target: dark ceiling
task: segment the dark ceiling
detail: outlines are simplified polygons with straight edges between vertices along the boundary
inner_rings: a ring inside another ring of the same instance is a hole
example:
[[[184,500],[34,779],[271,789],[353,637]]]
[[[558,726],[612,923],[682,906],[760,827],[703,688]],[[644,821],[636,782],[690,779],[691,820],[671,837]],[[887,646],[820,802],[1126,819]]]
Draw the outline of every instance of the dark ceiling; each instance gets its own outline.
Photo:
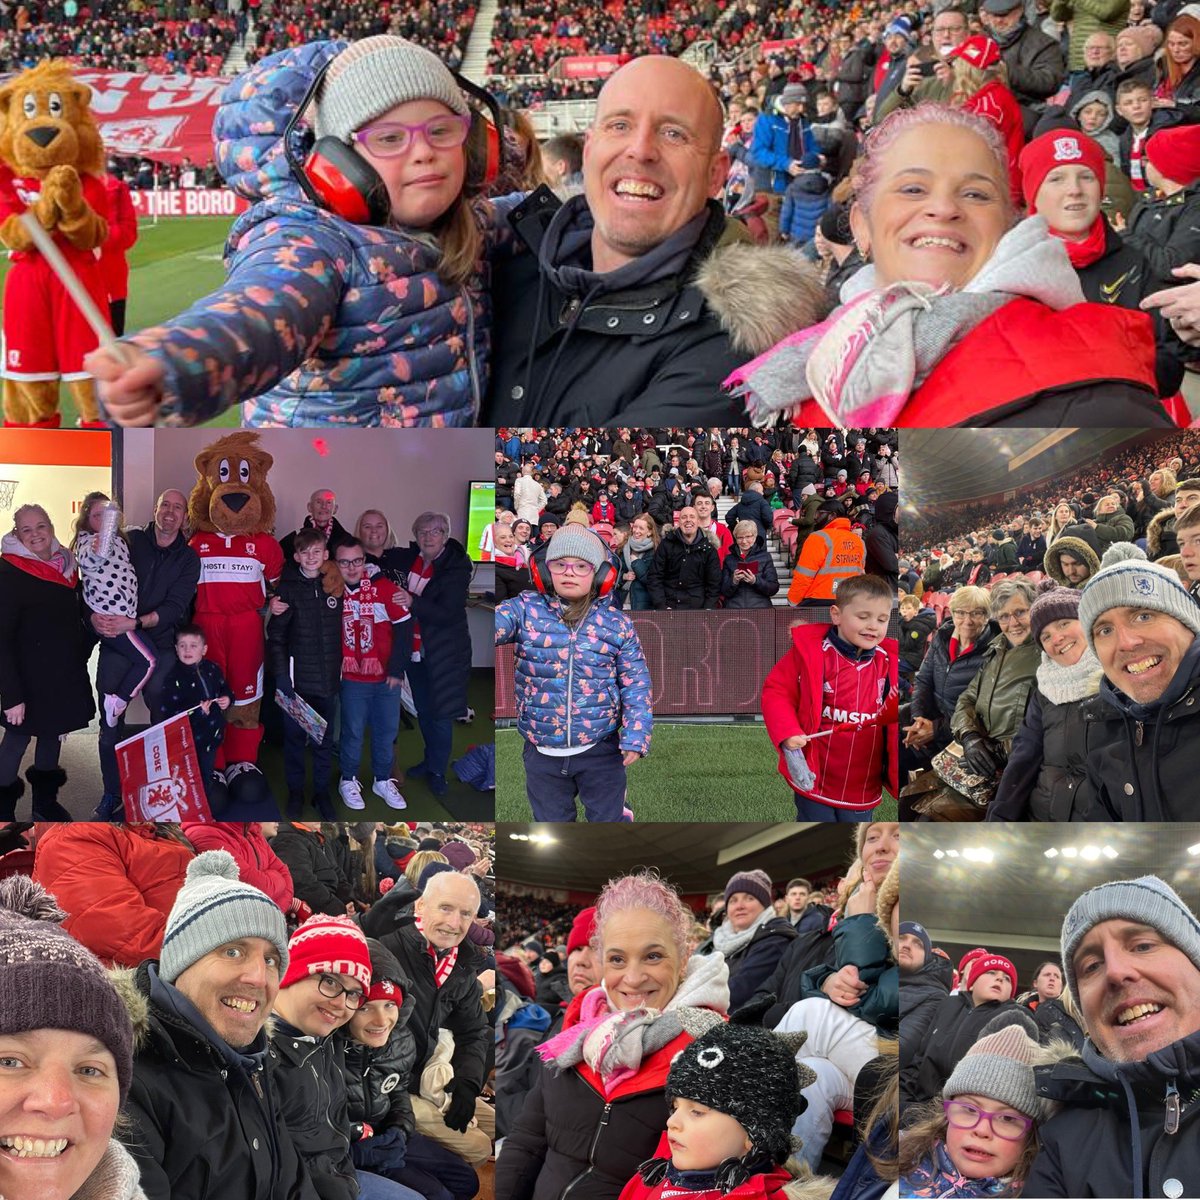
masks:
[[[926,927],[935,945],[943,946],[956,964],[964,951],[979,945],[1008,955],[1017,966],[1023,985],[1031,978],[1035,965],[1058,952],[1062,920],[1074,900],[1090,887],[1108,881],[1155,874],[1177,890],[1194,911],[1200,912],[1200,825],[1131,824],[1068,824],[908,825],[903,829],[901,855],[902,920],[916,920]],[[993,854],[991,863],[966,858],[981,849]],[[1092,860],[1081,855],[1090,847],[1101,853]],[[1045,850],[1058,849],[1058,857],[1046,858]],[[1117,853],[1115,859],[1104,854],[1106,847]],[[1073,859],[1062,851],[1075,850]]]
[[[901,494],[904,504],[932,504],[992,496],[1005,490],[1028,486],[1061,474],[1069,473],[1087,462],[1099,459],[1114,448],[1154,436],[1128,429],[1090,429],[1068,430],[1032,429],[991,430],[981,429],[914,429],[901,432],[902,477]],[[1012,461],[1043,443],[1044,448],[1015,470],[1009,470]]]
[[[854,835],[852,826],[832,824],[650,823],[634,824],[501,825],[497,832],[496,874],[500,891],[505,882],[596,892],[611,878],[644,866],[654,866],[683,893],[718,891],[737,870],[760,868],[779,884],[799,874],[810,877],[832,871],[840,875],[853,857]],[[513,835],[535,834],[551,836],[555,842],[547,845],[513,839]]]

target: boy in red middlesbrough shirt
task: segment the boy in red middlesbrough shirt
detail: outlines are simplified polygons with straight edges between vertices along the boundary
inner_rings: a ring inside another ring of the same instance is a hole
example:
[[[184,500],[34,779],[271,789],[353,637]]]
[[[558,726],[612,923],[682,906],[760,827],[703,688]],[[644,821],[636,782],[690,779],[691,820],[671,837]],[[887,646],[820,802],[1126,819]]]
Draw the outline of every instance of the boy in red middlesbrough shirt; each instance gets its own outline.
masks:
[[[364,549],[358,541],[339,543],[333,555],[347,586],[343,598],[343,655],[341,677],[341,723],[339,795],[348,808],[360,810],[365,807],[361,786],[356,777],[366,728],[371,730],[372,791],[393,809],[405,809],[406,802],[392,776],[393,748],[399,730],[401,707],[401,685],[412,648],[410,613],[399,598],[406,593],[382,573],[368,577]]]
[[[894,796],[898,787],[897,717],[885,714],[885,702],[896,697],[898,681],[898,643],[885,637],[894,601],[894,588],[877,576],[857,575],[839,583],[830,612],[831,624],[794,625],[791,648],[770,672],[763,686],[762,709],[767,731],[780,751],[779,771],[793,788],[799,821],[870,821],[872,811],[881,801],[885,782]]]

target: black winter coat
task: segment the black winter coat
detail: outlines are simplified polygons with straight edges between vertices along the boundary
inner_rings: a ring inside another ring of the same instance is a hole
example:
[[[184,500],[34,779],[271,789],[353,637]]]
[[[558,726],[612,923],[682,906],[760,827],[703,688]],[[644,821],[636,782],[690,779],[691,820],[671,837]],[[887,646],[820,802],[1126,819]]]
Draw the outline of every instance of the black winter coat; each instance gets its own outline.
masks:
[[[811,968],[834,962],[836,948],[831,932],[824,929],[798,934],[786,949],[769,978],[759,986],[752,999],[758,1001],[774,995],[776,1002],[763,1016],[761,1023],[765,1028],[774,1028],[792,1005],[804,998],[803,979],[804,973]]]
[[[562,1003],[568,1002],[573,998],[567,978],[566,966],[561,965],[546,973],[537,973],[535,1002],[552,1012]]]
[[[900,620],[899,656],[901,665],[906,666],[913,675],[917,673],[924,659],[929,641],[937,626],[936,615],[932,609],[922,609],[910,620]]]
[[[88,726],[95,711],[87,668],[89,642],[82,622],[80,598],[74,587],[41,579],[6,561],[0,561],[0,725],[9,726],[3,712],[24,703],[26,710],[20,732],[37,737],[55,737]]]
[[[736,952],[726,957],[729,973],[730,1000],[729,1011],[735,1012],[751,998],[773,974],[785,952],[799,936],[785,917],[773,917],[757,929],[748,943]],[[699,952],[710,953],[715,949],[710,940]]]
[[[427,941],[413,923],[414,915],[411,903],[388,903],[391,893],[360,918],[365,935],[376,938],[393,954],[410,980],[414,1007],[407,1026],[414,1038],[414,1066],[409,1083],[410,1092],[419,1092],[421,1072],[436,1047],[439,1028],[444,1027],[454,1035],[455,1048],[452,1063],[454,1080],[467,1082],[478,1096],[494,1062],[493,1037],[483,1012],[482,995],[476,976],[485,964],[467,940],[460,944],[456,963],[441,988],[437,987]]]
[[[1026,572],[1043,570],[1043,563],[1047,547],[1044,534],[1039,536],[1035,539],[1027,533],[1022,535],[1018,545],[1018,561],[1020,569]]]
[[[428,663],[433,713],[427,715],[440,719],[455,718],[465,714],[468,707],[467,696],[472,660],[472,646],[467,615],[468,593],[473,571],[471,561],[460,542],[450,537],[434,565],[433,574],[420,595],[413,595],[411,611],[420,628],[423,660]],[[398,551],[397,564],[402,584],[419,554],[419,549],[413,542],[408,549]]]
[[[349,1123],[342,1038],[332,1035],[314,1040],[306,1038],[277,1016],[268,1053],[274,1064],[274,1076],[284,1118],[322,1200],[357,1200],[359,1187],[350,1148]]]
[[[678,530],[670,527],[664,535],[651,561],[646,583],[654,609],[706,609],[715,607],[720,585],[720,564],[718,552],[705,534],[698,530],[692,543],[685,542]]]
[[[1018,38],[1002,49],[1001,55],[1008,74],[1008,85],[1022,108],[1043,107],[1047,98],[1057,91],[1066,77],[1066,66],[1059,44],[1040,29],[1027,25]],[[1027,135],[1032,129],[1028,123],[1026,129]]]
[[[263,1032],[244,1054],[261,1054],[262,1065],[251,1073],[232,1063],[188,1022],[151,1001],[151,981],[148,961],[133,972],[120,973],[122,994],[139,993],[147,1007],[132,1011],[135,1031],[134,1077],[125,1111],[135,1125],[125,1145],[138,1161],[143,1189],[150,1200],[317,1200],[318,1194],[284,1121],[275,1071]]]
[[[1194,184],[1164,199],[1141,199],[1130,213],[1125,238],[1125,243],[1143,253],[1149,277],[1147,285],[1151,290],[1177,285],[1178,281],[1172,274],[1173,268],[1200,260],[1200,185]]]
[[[931,748],[935,753],[950,743],[950,721],[959,697],[984,664],[984,653],[993,638],[998,635],[998,628],[990,621],[968,653],[959,655],[952,664],[949,653],[950,643],[953,633],[953,621],[948,617],[934,634],[914,684],[912,716],[931,719],[937,727]]]
[[[329,538],[326,543],[331,559],[337,545],[353,540],[352,535],[333,517]],[[295,537],[298,530],[289,533],[281,539],[280,545],[284,555],[285,563],[295,565],[293,557],[295,548]],[[306,516],[300,528],[313,528],[314,524],[311,516]]]
[[[287,611],[270,617],[266,633],[267,659],[272,675],[277,679],[291,679],[294,689],[302,695],[320,698],[335,696],[339,693],[343,651],[342,638],[342,599],[325,593],[321,574],[308,580],[294,562],[284,568],[278,587],[278,597],[289,605]]]
[[[1139,310],[1141,300],[1156,289],[1151,267],[1143,250],[1135,245],[1126,243],[1120,234],[1105,224],[1105,250],[1100,258],[1085,266],[1076,269],[1086,300]],[[1156,378],[1160,395],[1171,396],[1178,390],[1184,374],[1184,365],[1191,355],[1159,311],[1151,312],[1154,324],[1156,344]]]
[[[1193,642],[1159,704],[1149,712],[1133,703],[1106,679],[1101,683],[1099,695],[1083,703],[1089,750],[1087,765],[1088,784],[1097,806],[1093,819],[1154,822],[1195,820],[1200,812],[1195,786],[1200,764],[1200,639]]]
[[[619,1096],[607,1104],[575,1068],[558,1073],[543,1067],[496,1164],[496,1196],[505,1200],[569,1200],[595,1200],[616,1200],[641,1163],[653,1156],[666,1125],[665,1069],[654,1073],[642,1083],[636,1079],[621,1087]]]
[[[745,557],[741,557],[736,542],[727,554],[721,571],[720,592],[726,609],[771,608],[771,597],[777,593],[780,585],[773,559],[761,534]],[[757,563],[757,571],[752,582],[734,581],[733,576],[736,569],[750,563]]]
[[[758,525],[759,533],[765,538],[772,528],[774,517],[774,512],[762,494],[748,490],[742,495],[738,504],[731,507],[725,517],[725,523],[732,530],[740,520],[752,520]]]
[[[617,291],[591,292],[581,299],[561,289],[553,276],[568,263],[542,267],[539,261],[549,226],[560,206],[548,188],[541,187],[509,215],[509,223],[532,253],[517,255],[499,265],[492,291],[495,318],[490,403],[483,419],[488,423],[560,426],[654,425],[727,427],[735,424],[738,406],[720,384],[747,357],[732,350],[728,336],[693,280],[699,265],[710,256],[725,232],[726,218],[719,202],[708,201],[708,222],[685,266],[677,275]],[[583,196],[567,201],[573,211],[587,208]]]
[[[1029,1197],[1128,1197],[1200,1196],[1200,1106],[1192,1098],[1200,1087],[1200,1034],[1193,1034],[1149,1055],[1144,1062],[1113,1063],[1103,1058],[1090,1042],[1084,1045],[1081,1056],[1034,1069],[1037,1093],[1067,1106],[1039,1128],[1040,1150],[1022,1190]],[[1173,1090],[1183,1106],[1176,1128],[1171,1128],[1166,1098]]]
[[[1081,1050],[1086,1039],[1086,1035],[1075,1019],[1070,1016],[1058,997],[1037,1002],[1036,1008],[1029,1004],[1039,1031],[1039,1042],[1044,1046],[1055,1040],[1069,1042],[1075,1046],[1077,1050]]]
[[[495,573],[494,591],[497,602],[512,598],[533,586],[529,568],[509,565],[496,560],[494,569]]]
[[[995,796],[987,811],[986,821],[1059,821],[1104,819],[1103,813],[1093,811],[1087,781],[1087,762],[1089,753],[1100,746],[1094,730],[1084,717],[1084,700],[1056,704],[1045,697],[1035,685],[1029,697],[1023,724],[1013,740],[1008,760]]]
[[[350,898],[349,892],[340,878],[335,863],[316,834],[300,829],[288,822],[280,822],[277,834],[269,841],[275,853],[287,867],[292,876],[295,896],[309,905],[314,911],[332,915],[345,915],[346,905]]]
[[[369,1124],[376,1134],[394,1126],[402,1129],[407,1137],[416,1129],[411,1100],[410,1082],[415,1061],[415,1046],[411,1032],[406,1028],[407,1013],[411,1013],[412,1002],[406,993],[399,1021],[386,1046],[374,1049],[346,1037],[344,1048],[345,1076],[351,1127]]]
[[[901,1101],[926,1101],[938,1096],[957,1064],[979,1037],[983,1028],[999,1014],[1020,1008],[1015,1002],[992,1000],[973,1007],[970,994],[960,992],[949,996],[941,1002],[926,1026],[924,1043],[906,1069],[901,1071]],[[902,1045],[908,1036],[903,1023],[900,1030]]]
[[[942,1002],[948,997],[953,979],[953,969],[948,960],[932,954],[917,971],[910,973],[901,972],[899,979],[899,1014],[901,1035],[899,1057],[901,1071],[909,1067],[921,1053],[929,1027],[935,1018]]]
[[[619,492],[615,501],[618,523],[630,523],[644,511],[644,503],[645,493],[639,488],[635,488],[630,496],[626,495],[624,491]]]
[[[154,525],[151,521],[143,528],[132,529],[127,532],[130,560],[138,580],[138,615],[157,613],[158,621],[153,627],[143,630],[140,636],[151,641],[159,654],[173,653],[175,629],[185,623],[193,605],[200,573],[200,559],[181,532],[167,548],[160,548],[157,544]]]

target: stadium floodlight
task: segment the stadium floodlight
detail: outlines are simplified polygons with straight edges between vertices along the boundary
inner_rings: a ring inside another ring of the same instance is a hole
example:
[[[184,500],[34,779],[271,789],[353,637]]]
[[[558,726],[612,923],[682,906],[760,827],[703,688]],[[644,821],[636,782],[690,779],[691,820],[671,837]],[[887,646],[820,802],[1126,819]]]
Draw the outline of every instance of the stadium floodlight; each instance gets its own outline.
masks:
[[[1079,853],[1078,849],[1075,847],[1065,847],[1062,851],[1063,857],[1070,859],[1074,859],[1078,857]]]
[[[948,857],[953,858],[959,858],[959,851],[953,849],[947,850]]]
[[[1059,852],[1057,848],[1052,847],[1044,851],[1044,856],[1049,859],[1053,859],[1059,857]]]
[[[1085,860],[1091,862],[1098,860],[1101,854],[1100,848],[1095,846],[1085,846],[1080,852],[1081,857]]]
[[[989,849],[981,847],[972,847],[963,851],[963,857],[969,861],[974,862],[989,863],[995,860],[993,852]]]
[[[1190,855],[1200,855],[1200,843],[1188,847],[1187,852]]]
[[[1102,852],[1105,857],[1111,860],[1119,857],[1118,851],[1115,850],[1112,846],[1106,845]]]
[[[933,853],[933,857],[938,860],[942,859],[946,857],[945,852],[938,848]]]

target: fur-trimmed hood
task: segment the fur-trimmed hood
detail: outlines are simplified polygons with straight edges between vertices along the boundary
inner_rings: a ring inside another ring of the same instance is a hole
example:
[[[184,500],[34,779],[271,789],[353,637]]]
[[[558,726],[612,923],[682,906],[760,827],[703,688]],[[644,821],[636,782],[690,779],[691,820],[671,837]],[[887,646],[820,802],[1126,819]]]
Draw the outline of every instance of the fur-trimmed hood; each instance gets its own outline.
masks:
[[[1147,557],[1152,561],[1156,560],[1162,552],[1163,538],[1169,524],[1172,531],[1174,527],[1175,515],[1174,508],[1170,507],[1156,514],[1147,527],[1146,533],[1147,545]]]
[[[755,358],[794,332],[822,322],[830,310],[818,269],[790,246],[722,245],[709,256],[697,273],[696,282],[736,351]]]

